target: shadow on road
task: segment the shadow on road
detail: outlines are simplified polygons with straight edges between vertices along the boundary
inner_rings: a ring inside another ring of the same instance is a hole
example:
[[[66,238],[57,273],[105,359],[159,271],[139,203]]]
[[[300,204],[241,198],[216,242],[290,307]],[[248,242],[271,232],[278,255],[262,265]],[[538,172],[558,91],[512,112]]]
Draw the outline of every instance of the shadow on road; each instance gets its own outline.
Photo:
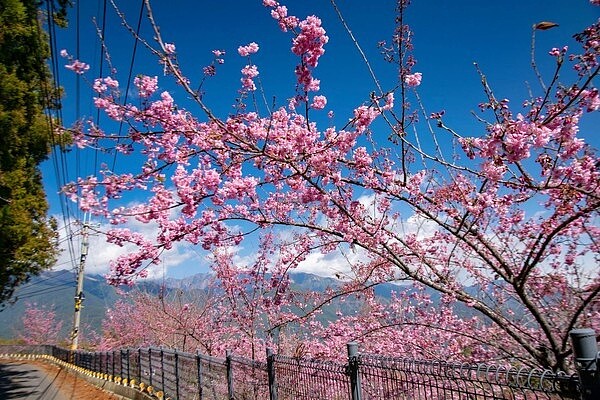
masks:
[[[30,364],[22,362],[13,362],[11,363],[0,363],[0,399],[7,400],[14,399],[43,400],[60,400],[64,398],[53,384],[57,376],[50,376]]]

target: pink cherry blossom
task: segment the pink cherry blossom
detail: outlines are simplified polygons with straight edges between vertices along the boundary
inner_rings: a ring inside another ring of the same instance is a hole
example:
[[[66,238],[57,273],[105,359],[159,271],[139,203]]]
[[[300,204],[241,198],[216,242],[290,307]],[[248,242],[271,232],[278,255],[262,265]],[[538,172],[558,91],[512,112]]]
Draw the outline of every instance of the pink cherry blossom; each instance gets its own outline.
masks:
[[[313,97],[313,103],[312,101],[311,107],[315,109],[324,109],[327,103],[327,98],[324,96],[320,95]]]
[[[294,16],[288,16],[288,10],[286,6],[281,5],[274,1],[263,1],[264,5],[272,8],[271,13],[272,18],[278,21],[280,29],[284,32],[286,32],[297,27],[299,23],[299,19]]]
[[[57,320],[57,316],[53,306],[49,307],[45,306],[39,306],[35,303],[31,304],[26,304],[26,308],[22,318],[23,327],[20,331],[19,337],[27,344],[32,345],[53,344],[58,345],[60,340],[60,332],[64,321]]]
[[[175,54],[176,50],[176,48],[174,44],[170,43],[165,43],[164,47],[166,54],[171,55]]]
[[[392,91],[385,96],[385,103],[382,108],[384,110],[388,110],[393,109],[394,105],[394,94]]]
[[[421,83],[422,78],[422,74],[418,72],[415,73],[406,75],[404,78],[404,82],[410,87],[415,87],[420,85]]]
[[[252,79],[259,75],[259,71],[255,65],[246,65],[241,71],[243,76],[241,79],[242,87],[247,90],[252,91],[256,90],[256,85]]]
[[[143,98],[147,98],[151,96],[158,88],[158,76],[151,77],[142,75],[134,78],[134,85],[138,88],[140,97]]]
[[[74,59],[68,64],[64,67],[80,75],[84,73],[90,69],[90,68],[89,64],[82,62],[78,60]]]
[[[259,49],[259,45],[254,42],[251,42],[250,44],[243,46],[238,47],[238,54],[242,56],[248,56],[251,54],[257,53]]]

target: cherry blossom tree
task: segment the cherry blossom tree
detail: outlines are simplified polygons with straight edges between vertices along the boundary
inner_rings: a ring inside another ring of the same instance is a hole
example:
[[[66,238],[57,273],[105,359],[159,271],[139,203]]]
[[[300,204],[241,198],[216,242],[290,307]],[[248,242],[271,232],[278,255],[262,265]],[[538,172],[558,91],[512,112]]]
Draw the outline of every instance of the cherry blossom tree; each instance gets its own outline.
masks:
[[[31,303],[26,305],[25,311],[22,317],[22,321],[23,327],[19,335],[19,339],[23,340],[27,344],[58,344],[63,323],[63,321],[58,321],[56,317],[56,313],[53,307],[39,306],[35,303]]]
[[[446,123],[444,111],[428,112],[418,88],[427,77],[418,71],[412,41],[413,34],[404,17],[408,1],[398,1],[396,30],[391,42],[380,42],[381,53],[398,72],[398,81],[386,87],[371,71],[374,87],[343,125],[321,124],[328,98],[319,93],[318,65],[329,39],[319,17],[298,18],[276,0],[263,0],[263,4],[291,43],[291,52],[297,57],[295,95],[286,106],[261,105],[260,67],[251,58],[261,47],[253,42],[237,49],[246,64],[240,71],[240,87],[235,112],[219,117],[205,101],[201,84],[216,73],[226,54],[213,50],[214,62],[205,68],[203,77],[186,75],[178,63],[178,48],[163,37],[149,1],[145,2],[156,42],[139,39],[202,112],[198,116],[176,104],[174,92],[157,93],[158,77],[140,75],[134,81],[140,101],[123,103],[119,83],[114,75],[94,80],[95,105],[112,119],[128,126],[127,135],[119,136],[89,120],[65,130],[80,147],[111,148],[125,155],[144,155],[138,169],[121,175],[106,167],[96,176],[81,178],[63,189],[87,211],[110,219],[117,227],[105,233],[108,241],[117,245],[136,244],[140,250],[114,259],[109,280],[115,283],[130,282],[176,242],[184,241],[215,253],[215,270],[230,298],[244,296],[251,282],[264,282],[271,267],[282,280],[256,298],[241,300],[251,304],[276,305],[286,292],[281,285],[288,273],[315,254],[344,254],[351,268],[340,287],[308,303],[299,312],[323,339],[315,343],[315,352],[339,331],[356,333],[336,336],[346,340],[366,336],[377,339],[378,349],[393,350],[392,342],[403,341],[415,349],[433,346],[441,340],[451,340],[452,353],[467,356],[503,357],[551,368],[567,368],[570,351],[568,332],[579,325],[599,328],[598,295],[600,291],[598,213],[600,194],[597,150],[586,144],[580,133],[581,123],[600,108],[600,98],[593,80],[599,75],[600,25],[597,21],[575,36],[580,49],[548,48],[554,71],[547,78],[532,64],[540,82],[527,99],[508,100],[498,97],[480,69],[484,98],[475,117],[481,124],[477,135],[465,135]],[[383,282],[409,282],[419,294],[431,290],[440,300],[416,307],[399,294],[389,306],[376,302],[368,292]],[[261,232],[276,233],[257,251],[264,262],[248,263],[250,282],[234,279],[231,249]],[[343,317],[328,326],[315,322],[313,313],[336,297],[361,294],[369,312]],[[267,309],[267,333],[302,318]],[[132,219],[157,225],[156,237],[146,237],[123,226]],[[127,192],[145,194],[144,201],[128,206],[118,200]],[[83,74],[88,65],[70,58],[68,67]],[[534,35],[552,27],[551,22],[534,25]],[[182,324],[181,309],[170,312]],[[469,310],[469,317],[459,318],[460,308]]]
[[[121,347],[137,347],[160,346],[184,351],[199,350],[208,355],[218,354],[226,337],[225,330],[220,328],[221,322],[210,300],[206,298],[197,297],[192,300],[187,300],[190,296],[181,291],[177,291],[171,294],[166,294],[164,288],[160,293],[156,294],[136,290],[122,296],[107,312],[102,329],[101,349],[113,349]],[[215,338],[221,339],[218,343]]]
[[[290,337],[279,327],[296,318],[291,309],[312,297],[310,293],[297,293],[289,288],[290,280],[286,264],[279,262],[274,266],[269,262],[270,248],[268,241],[272,239],[272,235],[266,235],[259,250],[259,255],[248,268],[241,268],[233,262],[233,252],[222,249],[214,255],[214,276],[210,279],[206,289],[169,289],[164,286],[158,294],[134,290],[126,294],[112,307],[107,312],[107,316],[103,322],[103,335],[101,349],[158,345],[185,351],[198,351],[211,356],[224,356],[226,351],[235,349],[236,354],[254,359],[263,359],[267,346],[275,346],[280,354],[292,354],[300,338]],[[276,336],[271,330],[277,330]]]

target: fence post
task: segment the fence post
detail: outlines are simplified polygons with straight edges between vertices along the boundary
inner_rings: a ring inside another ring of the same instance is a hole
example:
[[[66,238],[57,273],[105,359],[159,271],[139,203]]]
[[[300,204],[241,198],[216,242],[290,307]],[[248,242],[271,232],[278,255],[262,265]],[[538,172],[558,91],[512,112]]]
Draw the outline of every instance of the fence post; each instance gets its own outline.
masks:
[[[161,370],[162,371],[161,376],[161,386],[160,391],[161,389],[164,393],[165,391],[165,377],[164,358],[164,351],[161,345],[160,350]]]
[[[129,358],[129,349],[128,347],[126,351],[125,349],[125,353],[127,357],[127,383],[131,382],[131,376],[130,374],[131,370],[129,367],[131,364],[131,358]]]
[[[137,377],[138,381],[138,385],[140,381],[141,383],[142,375],[142,351],[140,347],[138,350],[138,371],[139,373]]]
[[[152,358],[151,353],[152,355],[152,349],[150,348],[148,348],[148,359],[149,381],[149,385],[151,386],[153,385],[152,380],[152,374],[153,376],[152,369]],[[142,381],[140,377],[140,382]]]
[[[231,357],[231,353],[230,350],[226,350],[226,372],[228,391],[228,399],[231,400],[235,400],[234,397],[233,376]]]
[[[362,400],[361,386],[359,373],[358,354],[358,344],[355,342],[347,343],[348,361],[348,373],[350,377],[351,391],[351,396],[352,400]]]
[[[199,400],[202,400],[203,396],[202,375],[202,364],[200,354],[197,350],[196,355],[197,372],[198,382],[198,388]]]
[[[179,376],[178,353],[176,349],[174,351],[174,368],[175,372],[176,392],[176,398],[179,399],[180,397],[180,385]]]
[[[274,354],[272,348],[266,348],[267,364],[267,368],[269,388],[269,396],[270,394],[269,400],[278,400],[277,389],[275,372],[274,363]]]
[[[570,330],[570,335],[572,342],[576,366],[580,380],[583,400],[587,400],[600,399],[600,375],[598,370],[599,362],[599,358],[598,345],[596,339],[596,332],[592,329],[586,328]]]

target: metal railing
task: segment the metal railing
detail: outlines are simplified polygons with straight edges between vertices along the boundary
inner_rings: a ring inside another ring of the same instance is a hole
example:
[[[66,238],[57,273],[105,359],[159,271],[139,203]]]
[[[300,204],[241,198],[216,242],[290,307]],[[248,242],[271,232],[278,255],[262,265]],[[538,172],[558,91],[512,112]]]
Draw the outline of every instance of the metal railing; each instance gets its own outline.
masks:
[[[341,363],[283,356],[267,352],[266,363],[235,356],[228,352],[225,359],[159,348],[124,349],[107,352],[72,351],[53,346],[0,346],[0,354],[45,354],[93,372],[100,373],[107,379],[144,389],[151,385],[154,392],[160,391],[172,399],[249,400],[345,399],[360,400],[391,399],[515,399],[581,399],[583,395],[578,376],[538,369],[507,367],[479,364],[459,364],[360,354],[356,344],[349,343],[347,363]]]
[[[360,355],[358,361],[363,394],[362,399],[516,399],[580,399],[577,378],[563,373],[555,373],[538,369],[517,368],[513,367],[508,368],[481,364],[477,365],[440,362],[428,362],[397,358]]]

